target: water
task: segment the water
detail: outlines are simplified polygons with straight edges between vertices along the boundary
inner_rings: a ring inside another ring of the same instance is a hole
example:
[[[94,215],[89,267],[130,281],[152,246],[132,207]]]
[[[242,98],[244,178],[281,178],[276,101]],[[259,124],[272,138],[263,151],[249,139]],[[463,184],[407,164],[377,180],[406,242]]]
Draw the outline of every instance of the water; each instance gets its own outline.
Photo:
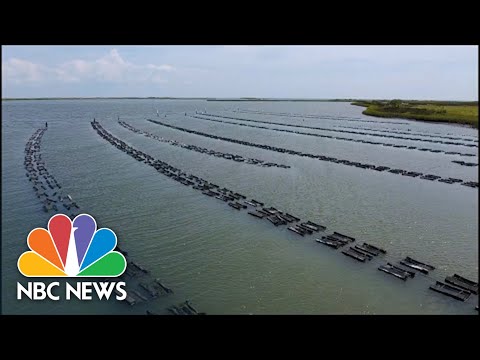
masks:
[[[452,185],[367,170],[248,147],[181,132],[147,122],[146,118],[157,119],[170,124],[223,136],[356,161],[478,181],[478,168],[463,167],[450,162],[455,159],[478,163],[478,156],[465,158],[292,134],[199,120],[183,116],[199,110],[223,115],[336,129],[337,125],[370,128],[400,129],[409,128],[413,132],[449,134],[478,138],[478,131],[464,127],[393,119],[406,125],[356,123],[351,121],[292,118],[248,113],[232,113],[232,109],[315,114],[376,120],[361,114],[363,108],[341,103],[251,102],[213,102],[178,100],[66,100],[2,102],[2,307],[3,313],[64,314],[144,314],[146,309],[164,314],[166,306],[189,299],[198,310],[211,314],[475,314],[476,296],[463,303],[429,290],[429,285],[455,272],[473,280],[478,278],[478,190],[458,185]],[[131,307],[118,301],[16,301],[16,281],[26,282],[15,267],[19,255],[27,249],[26,237],[32,228],[45,227],[51,215],[44,212],[25,174],[23,165],[25,141],[48,120],[49,126],[42,140],[42,153],[48,169],[85,212],[92,214],[101,225],[112,228],[130,257],[174,289],[175,294]],[[115,148],[97,135],[89,124],[94,117],[111,133],[136,148],[186,171],[306,219],[326,225],[328,233],[337,231],[387,249],[388,261],[396,262],[408,255],[437,267],[429,276],[419,275],[405,282],[376,270],[383,260],[375,259],[368,263],[360,263],[314,241],[316,236],[301,237],[289,231],[230,208],[224,203],[176,182]],[[176,147],[131,132],[117,124],[117,116],[135,127],[168,138],[199,146],[288,165],[290,169],[266,168],[230,161]],[[340,136],[455,151],[478,153],[476,148],[336,133]],[[307,132],[329,133],[308,129]]]

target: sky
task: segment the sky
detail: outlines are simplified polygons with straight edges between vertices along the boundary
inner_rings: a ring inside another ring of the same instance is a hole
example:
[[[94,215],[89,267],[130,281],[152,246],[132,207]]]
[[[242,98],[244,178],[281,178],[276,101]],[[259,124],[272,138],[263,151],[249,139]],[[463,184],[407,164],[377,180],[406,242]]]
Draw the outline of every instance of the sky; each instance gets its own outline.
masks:
[[[328,98],[470,100],[478,100],[478,46],[420,46],[411,46],[2,46],[2,98],[35,97],[163,97],[207,97]]]

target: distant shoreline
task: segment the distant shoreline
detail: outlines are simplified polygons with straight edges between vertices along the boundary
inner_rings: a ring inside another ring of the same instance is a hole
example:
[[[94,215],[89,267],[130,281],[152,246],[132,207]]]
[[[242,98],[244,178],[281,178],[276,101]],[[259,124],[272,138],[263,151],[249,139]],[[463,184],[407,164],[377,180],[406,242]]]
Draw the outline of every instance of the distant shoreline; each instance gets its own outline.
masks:
[[[353,99],[284,99],[244,98],[233,99],[227,98],[224,99],[220,98],[194,97],[66,97],[64,98],[54,97],[52,98],[2,98],[2,101],[28,101],[35,100],[33,101],[56,100],[126,100],[192,100],[215,101],[222,101],[233,102],[244,101],[249,102],[253,101],[266,102],[291,102],[289,101],[298,102],[349,102],[356,101]]]
[[[129,99],[136,100],[150,100],[148,99],[157,100],[205,100],[208,98],[186,98],[164,97],[53,97],[49,98],[2,98],[2,101],[29,101],[33,100],[37,101],[54,100],[109,100],[125,100]]]
[[[216,101],[239,102],[351,102],[356,100],[348,99],[283,99],[255,98],[251,98],[229,99],[217,99],[207,98],[206,101]]]
[[[354,105],[367,106],[366,104],[377,102],[385,102],[390,100],[382,99],[375,100],[373,99],[330,99],[286,98],[223,98],[201,97],[42,97],[38,98],[2,98],[2,101],[36,101],[59,100],[199,100],[210,101],[233,102],[349,102]],[[460,105],[471,105],[478,106],[478,101],[459,101],[437,100],[403,100],[406,102],[414,102],[419,104],[424,103],[436,103],[441,104],[446,103]]]

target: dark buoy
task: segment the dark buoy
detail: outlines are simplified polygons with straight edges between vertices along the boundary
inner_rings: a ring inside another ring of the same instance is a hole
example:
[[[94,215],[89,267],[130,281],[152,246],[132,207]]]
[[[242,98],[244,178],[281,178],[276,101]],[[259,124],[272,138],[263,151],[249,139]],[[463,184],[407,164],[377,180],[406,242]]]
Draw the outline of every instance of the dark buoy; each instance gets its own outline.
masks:
[[[48,128],[48,122],[46,122],[45,125],[46,128]]]

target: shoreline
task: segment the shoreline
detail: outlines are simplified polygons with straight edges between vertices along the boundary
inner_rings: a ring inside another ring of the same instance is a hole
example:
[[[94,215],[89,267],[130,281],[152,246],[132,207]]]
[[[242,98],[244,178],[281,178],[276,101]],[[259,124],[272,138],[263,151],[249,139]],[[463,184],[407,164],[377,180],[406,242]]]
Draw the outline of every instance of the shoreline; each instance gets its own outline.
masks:
[[[445,116],[445,114],[438,114],[434,113],[430,114],[419,114],[409,113],[408,110],[404,112],[396,112],[389,109],[389,113],[382,109],[382,105],[365,102],[358,101],[350,103],[355,106],[361,106],[367,108],[361,113],[364,115],[381,118],[393,118],[425,122],[423,123],[442,124],[453,125],[468,128],[478,129],[478,118],[459,119],[453,115],[449,115],[452,117]],[[442,106],[442,102],[438,102],[438,106]],[[431,104],[431,106],[435,106],[437,104]],[[411,109],[416,110],[413,106]]]

